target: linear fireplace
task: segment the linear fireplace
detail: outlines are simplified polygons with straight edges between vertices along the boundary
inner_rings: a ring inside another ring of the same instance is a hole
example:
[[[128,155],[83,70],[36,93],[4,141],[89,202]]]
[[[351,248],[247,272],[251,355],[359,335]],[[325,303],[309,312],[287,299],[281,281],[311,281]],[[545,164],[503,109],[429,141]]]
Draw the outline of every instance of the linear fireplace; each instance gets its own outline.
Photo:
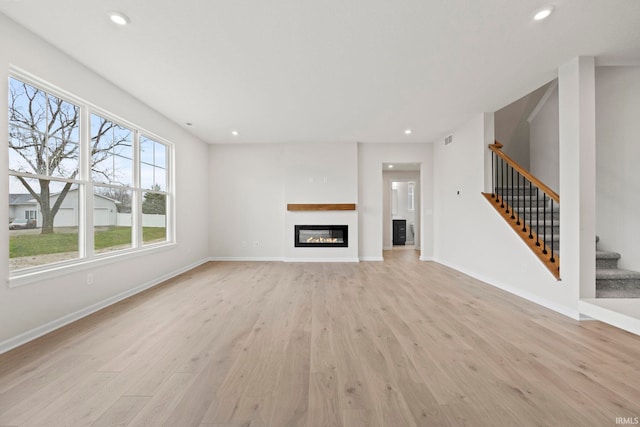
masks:
[[[295,247],[348,247],[348,225],[295,225]]]

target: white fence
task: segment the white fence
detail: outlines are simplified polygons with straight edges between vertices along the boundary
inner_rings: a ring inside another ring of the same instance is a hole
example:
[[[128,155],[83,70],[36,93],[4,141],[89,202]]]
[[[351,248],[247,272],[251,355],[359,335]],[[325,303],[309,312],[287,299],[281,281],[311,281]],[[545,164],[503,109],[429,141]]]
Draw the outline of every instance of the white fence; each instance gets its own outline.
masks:
[[[154,214],[142,214],[142,227],[166,227],[166,215]],[[132,226],[132,214],[118,213],[116,226]]]

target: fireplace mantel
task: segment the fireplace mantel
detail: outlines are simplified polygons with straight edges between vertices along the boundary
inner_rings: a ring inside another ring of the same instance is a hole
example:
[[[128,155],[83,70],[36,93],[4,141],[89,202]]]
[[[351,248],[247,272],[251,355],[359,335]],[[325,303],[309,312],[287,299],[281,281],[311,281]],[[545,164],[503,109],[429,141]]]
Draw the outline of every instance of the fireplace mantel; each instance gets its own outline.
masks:
[[[356,211],[356,203],[351,204],[287,204],[287,210],[290,211]]]

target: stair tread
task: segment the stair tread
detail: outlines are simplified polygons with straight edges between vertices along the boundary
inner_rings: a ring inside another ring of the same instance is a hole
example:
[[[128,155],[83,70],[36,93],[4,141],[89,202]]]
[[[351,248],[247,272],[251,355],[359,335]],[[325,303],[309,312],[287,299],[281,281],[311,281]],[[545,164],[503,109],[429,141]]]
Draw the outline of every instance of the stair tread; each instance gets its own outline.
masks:
[[[620,259],[621,257],[622,256],[618,253],[609,251],[596,250],[596,259]]]
[[[517,210],[525,210],[529,211],[534,210],[538,211],[543,212],[544,208],[541,206],[532,206],[515,206],[514,209]],[[557,213],[560,211],[559,207],[554,206],[553,210],[549,207],[546,208],[546,212],[548,213],[552,212]]]
[[[633,271],[629,270],[617,269],[596,269],[596,280],[608,279],[611,280],[640,279],[640,272]]]
[[[538,198],[534,196],[525,195],[513,194],[514,195],[509,194],[505,194],[505,199],[508,197],[510,200],[513,196],[514,199],[525,199],[533,201],[537,200],[541,202],[550,200],[548,196],[541,197]]]
[[[550,234],[542,235],[544,234],[539,234],[539,238],[548,241],[554,240],[552,241],[556,242],[560,241],[560,235],[558,234],[548,235]],[[534,233],[535,231],[535,226],[534,228]]]
[[[544,224],[545,225],[548,227],[550,227],[552,225],[552,221],[550,220],[541,220],[537,223],[539,224],[539,228],[542,228]],[[559,227],[560,225],[559,220],[554,220],[553,222],[553,226],[555,227]],[[534,220],[533,223],[534,229],[536,225],[536,220]],[[528,218],[527,217],[527,222],[529,222]]]

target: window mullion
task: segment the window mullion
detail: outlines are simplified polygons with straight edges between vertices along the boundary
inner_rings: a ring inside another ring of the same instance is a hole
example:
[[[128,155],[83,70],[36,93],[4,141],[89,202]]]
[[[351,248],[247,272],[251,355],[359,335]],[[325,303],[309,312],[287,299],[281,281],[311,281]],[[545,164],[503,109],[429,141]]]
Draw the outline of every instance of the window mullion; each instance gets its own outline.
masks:
[[[141,191],[140,160],[140,132],[135,129],[133,137],[133,174],[134,188],[132,196],[132,242],[134,248],[140,248],[142,245],[142,201]]]
[[[83,196],[80,201],[81,216],[82,220],[79,227],[81,256],[89,258],[93,257],[94,253],[94,192],[93,185],[91,181],[91,158],[90,135],[90,114],[87,107],[80,107],[80,114],[80,179],[83,183],[81,193]]]

